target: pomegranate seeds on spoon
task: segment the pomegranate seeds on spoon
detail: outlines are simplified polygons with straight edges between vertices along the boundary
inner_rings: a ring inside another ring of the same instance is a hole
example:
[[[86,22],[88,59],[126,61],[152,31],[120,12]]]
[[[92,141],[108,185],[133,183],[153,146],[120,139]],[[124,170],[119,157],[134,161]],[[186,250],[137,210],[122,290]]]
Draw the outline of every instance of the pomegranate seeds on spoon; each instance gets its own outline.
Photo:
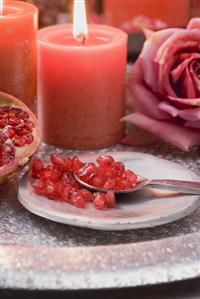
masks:
[[[108,155],[103,155],[96,158],[98,166],[93,163],[87,163],[82,166],[76,174],[81,180],[90,185],[96,187],[108,190],[127,190],[132,189],[136,186],[137,180],[137,175],[130,170],[125,170],[125,165],[121,162],[116,162],[112,156]]]

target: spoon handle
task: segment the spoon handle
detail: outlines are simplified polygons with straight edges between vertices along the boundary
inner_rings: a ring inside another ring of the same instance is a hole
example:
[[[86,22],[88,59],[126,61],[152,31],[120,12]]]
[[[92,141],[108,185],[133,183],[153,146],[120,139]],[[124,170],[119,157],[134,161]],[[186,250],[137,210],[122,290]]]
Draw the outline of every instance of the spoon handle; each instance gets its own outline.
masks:
[[[157,179],[153,179],[147,184],[148,188],[155,188],[162,189],[179,192],[179,193],[192,194],[200,194],[200,182],[185,181],[179,180],[158,179]]]

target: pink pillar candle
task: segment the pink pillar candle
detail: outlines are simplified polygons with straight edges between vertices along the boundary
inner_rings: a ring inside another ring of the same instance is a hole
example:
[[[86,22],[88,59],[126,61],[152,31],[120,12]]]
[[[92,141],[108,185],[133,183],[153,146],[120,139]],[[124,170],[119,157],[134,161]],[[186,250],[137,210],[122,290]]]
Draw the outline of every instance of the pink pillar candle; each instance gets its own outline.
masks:
[[[51,144],[61,147],[75,149],[88,149],[104,147],[117,143],[122,137],[124,133],[124,128],[120,120],[124,113],[125,108],[124,97],[127,45],[127,35],[119,29],[101,25],[89,25],[89,34],[87,39],[83,45],[72,38],[72,24],[64,24],[44,28],[39,32],[38,71],[38,93],[39,117],[45,142]]]
[[[35,6],[27,3],[16,1],[4,1],[3,11],[0,15],[0,90],[15,96],[29,105],[31,105],[36,94],[36,53],[37,49],[36,45],[37,37],[37,27],[38,11]]]

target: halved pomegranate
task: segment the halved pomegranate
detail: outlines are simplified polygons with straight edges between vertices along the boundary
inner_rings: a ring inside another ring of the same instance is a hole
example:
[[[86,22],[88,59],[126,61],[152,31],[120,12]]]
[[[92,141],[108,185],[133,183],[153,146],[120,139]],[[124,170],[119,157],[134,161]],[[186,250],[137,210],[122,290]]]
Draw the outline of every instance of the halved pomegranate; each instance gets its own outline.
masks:
[[[5,93],[0,92],[0,179],[12,172],[14,172],[18,166],[24,165],[28,160],[31,155],[35,152],[38,146],[40,141],[41,135],[39,127],[38,122],[35,116],[26,105],[14,97]]]

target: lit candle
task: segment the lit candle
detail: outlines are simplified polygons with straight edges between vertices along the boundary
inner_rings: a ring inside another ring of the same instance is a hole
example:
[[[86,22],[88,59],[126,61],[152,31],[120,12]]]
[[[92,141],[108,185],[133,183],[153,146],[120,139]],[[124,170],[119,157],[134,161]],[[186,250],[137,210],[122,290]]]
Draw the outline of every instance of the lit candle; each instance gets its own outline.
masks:
[[[120,120],[124,113],[124,93],[127,47],[127,35],[119,29],[101,25],[89,25],[87,34],[87,26],[84,15],[84,1],[75,1],[74,14],[74,26],[71,24],[65,24],[47,27],[39,31],[38,93],[39,117],[43,134],[43,138],[46,143],[53,144],[57,146],[76,149],[85,149],[105,147],[117,143],[121,139],[124,134],[124,128]],[[81,16],[77,9],[82,9]],[[78,17],[79,21],[75,18]]]
[[[38,11],[36,7],[30,4],[18,1],[6,1],[0,0],[0,90],[13,95],[17,97],[29,105],[31,105],[36,94],[36,44]]]

